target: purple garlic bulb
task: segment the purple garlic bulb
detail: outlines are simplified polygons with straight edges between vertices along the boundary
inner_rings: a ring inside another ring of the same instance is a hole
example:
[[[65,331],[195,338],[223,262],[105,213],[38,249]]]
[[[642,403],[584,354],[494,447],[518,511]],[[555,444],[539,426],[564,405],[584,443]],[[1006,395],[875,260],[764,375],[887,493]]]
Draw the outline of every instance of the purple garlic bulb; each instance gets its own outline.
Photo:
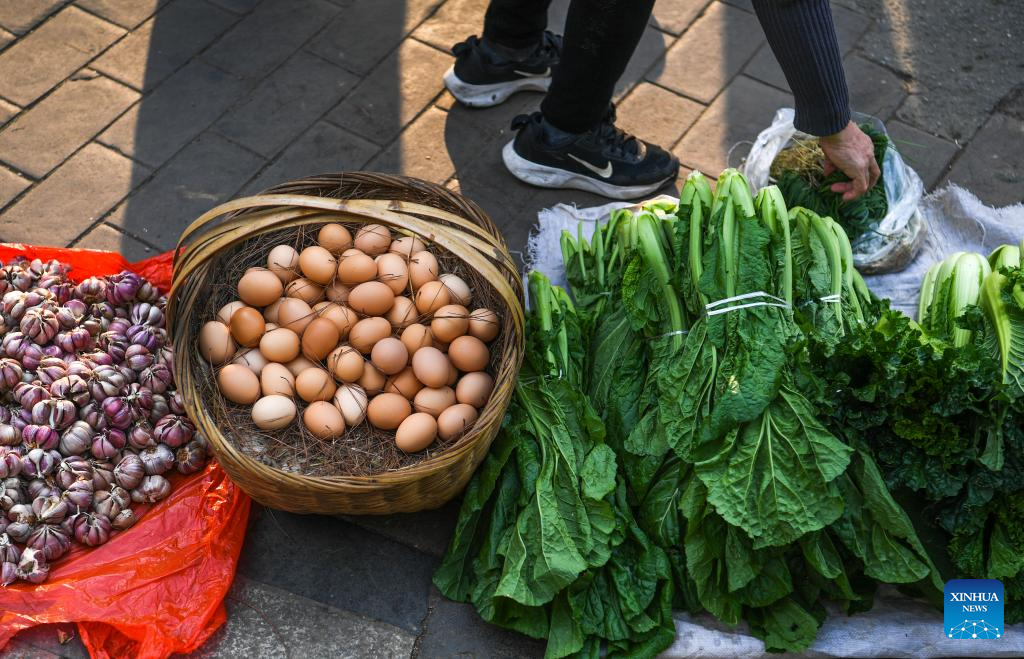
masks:
[[[24,355],[25,351],[32,342],[23,333],[17,331],[13,332],[9,332],[4,336],[0,345],[4,354],[20,362]]]
[[[57,524],[61,523],[70,511],[67,503],[59,496],[38,497],[33,501],[32,506],[34,512],[39,523],[46,524]]]
[[[164,312],[157,306],[147,302],[141,302],[134,304],[128,317],[134,325],[148,325],[154,327],[164,327]]]
[[[100,403],[94,400],[91,400],[80,408],[79,413],[81,420],[88,424],[91,429],[98,431],[106,428],[108,424]]]
[[[165,498],[170,494],[171,488],[170,482],[161,475],[148,475],[143,480],[136,488],[131,491],[131,497],[134,502],[139,503],[155,503]]]
[[[126,530],[127,529],[134,525],[137,519],[133,511],[129,508],[128,508],[121,511],[111,522],[113,529],[120,531]]]
[[[17,570],[17,564],[12,562],[2,562],[0,565],[0,586],[7,586],[16,581],[18,577]]]
[[[25,543],[32,531],[33,525],[26,522],[14,521],[9,523],[6,529],[6,534],[14,541],[20,543]]]
[[[74,375],[88,381],[92,376],[93,367],[91,363],[80,359],[70,362],[68,365],[68,372],[69,376]]]
[[[101,402],[107,398],[117,396],[127,384],[125,377],[116,367],[107,365],[99,365],[93,369],[92,378],[89,382],[89,389],[94,400]]]
[[[41,360],[47,356],[43,349],[38,345],[30,342],[25,348],[21,357],[22,366],[29,371],[34,371],[39,365]]]
[[[20,445],[22,442],[22,434],[13,424],[7,423],[0,423],[0,447],[11,447]]]
[[[133,301],[142,284],[141,278],[133,272],[123,271],[120,273],[106,277],[106,297],[108,302],[116,307],[121,306]]]
[[[74,524],[74,536],[77,541],[85,545],[92,547],[98,546],[108,541],[112,528],[109,519],[102,516],[87,514],[81,514],[76,517]]]
[[[90,463],[93,468],[93,483],[96,490],[109,490],[114,483],[114,478],[113,474],[114,464],[107,460],[94,459]]]
[[[167,367],[160,364],[155,364],[139,372],[139,383],[158,394],[164,394],[173,384],[173,374]]]
[[[100,491],[95,494],[92,506],[93,512],[97,515],[112,520],[122,511],[122,505],[120,499],[111,495],[109,491]]]
[[[169,470],[173,465],[175,457],[173,451],[166,445],[162,444],[158,444],[141,451],[138,456],[141,459],[146,475],[157,475],[162,474]]]
[[[149,419],[153,424],[157,423],[171,412],[166,396],[159,394],[153,394],[153,408],[150,410]]]
[[[206,462],[207,455],[206,450],[202,443],[194,441],[183,447],[178,449],[175,455],[176,464],[176,468],[178,472],[186,475],[198,472],[202,469]]]
[[[20,322],[19,329],[32,341],[38,345],[44,345],[50,342],[55,336],[59,329],[59,323],[54,312],[44,306],[37,306],[26,311]]]
[[[139,456],[131,453],[125,453],[117,465],[114,470],[114,479],[119,486],[128,490],[133,489],[137,487],[146,473],[143,461]]]
[[[87,308],[80,300],[70,300],[62,306],[58,308],[55,312],[59,325],[66,330],[77,328],[82,321]]]
[[[124,399],[119,397],[109,397],[102,401],[101,405],[105,417],[109,425],[122,430],[127,430],[131,425],[133,420],[130,407]]]
[[[195,428],[189,419],[183,416],[169,414],[161,419],[156,425],[154,429],[154,435],[157,441],[167,445],[169,448],[177,448],[191,441],[195,432]]]
[[[90,277],[79,283],[76,288],[76,295],[86,303],[91,304],[106,300],[106,289],[107,283],[105,279],[94,277]]]
[[[48,386],[57,380],[67,375],[67,365],[63,360],[53,357],[44,357],[36,370],[36,375],[43,385]]]
[[[39,402],[50,398],[50,394],[48,389],[42,385],[31,382],[22,382],[14,387],[13,394],[14,399],[26,410],[30,410]]]
[[[67,331],[58,333],[55,339],[56,344],[66,353],[73,354],[93,348],[94,342],[93,338],[88,329],[82,327],[78,327]]]
[[[68,375],[55,381],[50,385],[49,390],[52,398],[70,400],[75,406],[82,406],[90,400],[90,395],[88,384],[85,379],[78,375]]]
[[[164,335],[163,330],[149,325],[136,324],[129,327],[126,336],[129,343],[143,346],[152,351],[159,349],[164,344]]]
[[[29,481],[26,490],[28,500],[32,501],[41,497],[60,496],[61,492],[51,478],[36,478]]]
[[[132,344],[126,349],[124,361],[132,370],[138,372],[143,370],[154,364],[155,358],[148,348],[144,346]]]
[[[148,422],[143,420],[136,423],[132,426],[127,435],[127,440],[132,449],[141,450],[156,444],[152,427]]]
[[[27,547],[36,550],[41,551],[46,561],[54,561],[64,555],[71,547],[71,540],[62,528],[57,524],[48,524],[44,523],[35,527],[26,540]]]
[[[24,502],[24,495],[21,488],[21,481],[17,478],[12,478],[8,479],[4,479],[4,482],[0,483],[0,510],[6,513],[13,507]]]
[[[45,450],[49,451],[59,447],[60,435],[56,429],[46,425],[29,424],[24,427],[21,432],[23,440],[26,446],[30,447],[34,450]]]
[[[10,358],[4,358],[0,360],[0,392],[11,391],[21,382],[25,372],[17,360]]]
[[[77,420],[77,410],[75,405],[71,400],[53,398],[38,402],[32,409],[32,421],[37,425],[45,425],[58,430],[65,429]]]
[[[89,461],[79,455],[72,455],[63,459],[58,466],[55,478],[59,486],[65,490],[71,487],[72,484],[79,480],[87,480],[91,481],[93,473],[93,468]]]
[[[8,448],[4,447],[0,449],[0,479],[16,477],[22,472],[22,459],[20,454]]]
[[[49,566],[42,551],[28,547],[23,552],[17,568],[17,575],[19,579],[35,584],[41,583],[47,579],[49,572]]]
[[[80,479],[71,484],[63,493],[62,496],[74,510],[85,510],[90,507],[95,493],[94,479]]]
[[[108,428],[94,435],[91,447],[92,453],[95,457],[110,460],[114,458],[126,445],[126,437],[124,432],[116,428]]]
[[[147,302],[157,304],[162,307],[165,300],[161,299],[161,295],[157,287],[148,281],[143,279],[139,289],[136,294],[136,300],[143,302]]]
[[[58,452],[41,448],[32,448],[25,456],[23,462],[23,473],[30,478],[42,478],[50,474],[54,471],[61,460],[61,456]]]
[[[7,512],[7,516],[10,521],[24,523],[30,525],[35,525],[38,521],[34,511],[32,505],[25,503],[20,503],[11,507]]]
[[[172,413],[178,415],[186,415],[183,398],[179,392],[174,390],[168,398],[169,410]]]

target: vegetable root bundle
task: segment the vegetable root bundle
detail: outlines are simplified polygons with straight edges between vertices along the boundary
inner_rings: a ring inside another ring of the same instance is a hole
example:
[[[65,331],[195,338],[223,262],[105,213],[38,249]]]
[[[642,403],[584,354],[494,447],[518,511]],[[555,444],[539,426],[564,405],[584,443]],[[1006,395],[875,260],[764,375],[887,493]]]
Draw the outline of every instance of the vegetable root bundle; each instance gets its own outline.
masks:
[[[57,261],[17,260],[0,267],[0,563],[4,587],[17,580],[40,584],[49,575],[50,565],[70,550],[73,542],[92,547],[107,542],[111,535],[134,525],[133,503],[155,503],[169,495],[172,486],[164,474],[173,469],[186,475],[201,470],[207,459],[207,446],[186,416],[172,377],[173,354],[164,329],[164,298],[153,285],[131,272],[87,279],[75,285],[67,278],[68,268]]]

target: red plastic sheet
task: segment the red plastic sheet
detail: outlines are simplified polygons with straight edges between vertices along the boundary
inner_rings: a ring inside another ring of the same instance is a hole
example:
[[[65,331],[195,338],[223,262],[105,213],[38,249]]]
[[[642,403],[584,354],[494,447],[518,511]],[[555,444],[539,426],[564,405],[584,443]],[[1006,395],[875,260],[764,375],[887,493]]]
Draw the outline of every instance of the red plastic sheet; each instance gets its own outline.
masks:
[[[76,622],[84,645],[93,657],[124,657],[161,658],[198,649],[226,619],[223,600],[233,580],[247,524],[250,499],[232,483],[214,460],[203,471],[189,477],[172,476],[172,495],[147,509],[139,509],[142,518],[130,529],[114,536],[108,543],[92,550],[80,546],[52,566],[49,579],[39,586],[19,582],[0,590],[0,650],[19,631],[39,624]],[[93,250],[67,249],[0,243],[0,260],[5,263],[16,256],[59,260],[73,266],[71,275],[74,280],[132,269],[166,291],[171,281],[171,253],[166,253],[135,263],[128,263],[119,254]]]

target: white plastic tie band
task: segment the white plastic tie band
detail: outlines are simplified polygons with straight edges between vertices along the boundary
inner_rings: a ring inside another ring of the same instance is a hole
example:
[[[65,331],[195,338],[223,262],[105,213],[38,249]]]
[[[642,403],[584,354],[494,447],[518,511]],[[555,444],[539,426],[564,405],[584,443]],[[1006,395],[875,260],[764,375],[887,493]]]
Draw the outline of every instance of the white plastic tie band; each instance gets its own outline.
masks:
[[[819,298],[819,301],[827,303],[834,302],[838,303],[841,301],[841,297],[839,293],[825,296]]]
[[[767,307],[790,308],[790,305],[784,300],[763,291],[757,291],[722,299],[705,305],[706,316],[712,316],[726,313],[742,309],[758,307]],[[751,302],[718,308],[729,304],[757,298],[767,298],[767,300],[761,299]]]

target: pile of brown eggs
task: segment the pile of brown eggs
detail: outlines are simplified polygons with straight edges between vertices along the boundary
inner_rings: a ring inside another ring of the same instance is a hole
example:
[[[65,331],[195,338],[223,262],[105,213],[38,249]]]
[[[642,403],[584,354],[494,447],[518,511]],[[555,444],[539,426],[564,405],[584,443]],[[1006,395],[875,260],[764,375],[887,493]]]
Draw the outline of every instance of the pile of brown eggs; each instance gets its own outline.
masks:
[[[237,300],[224,305],[201,329],[198,346],[203,357],[216,367],[219,391],[231,403],[251,406],[252,421],[261,430],[276,431],[295,423],[300,411],[296,399],[306,403],[300,417],[306,430],[322,439],[334,439],[365,422],[383,431],[395,431],[396,446],[407,454],[424,450],[437,440],[450,441],[471,428],[493,391],[494,378],[486,371],[491,358],[488,344],[500,333],[497,313],[484,307],[471,310],[472,290],[457,274],[440,274],[438,260],[416,236],[394,237],[385,225],[363,225],[353,238],[347,227],[332,222],[319,229],[317,244],[298,251],[289,245],[276,245],[267,254],[267,268],[249,268],[237,283]]]

